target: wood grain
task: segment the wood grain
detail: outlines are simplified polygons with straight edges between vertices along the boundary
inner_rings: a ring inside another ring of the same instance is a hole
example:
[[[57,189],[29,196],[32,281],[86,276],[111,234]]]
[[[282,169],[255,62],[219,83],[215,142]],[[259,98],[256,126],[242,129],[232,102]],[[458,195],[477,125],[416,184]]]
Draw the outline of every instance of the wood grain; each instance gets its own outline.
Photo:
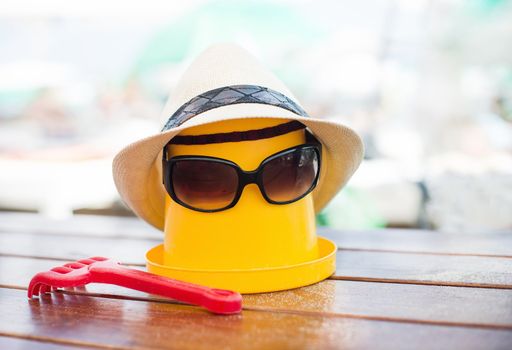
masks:
[[[31,350],[35,349],[40,350],[74,350],[95,349],[92,347],[82,345],[84,344],[76,345],[72,345],[68,342],[63,344],[50,338],[44,337],[31,336],[27,334],[20,334],[12,333],[7,336],[0,336],[0,349],[11,350],[20,350],[24,349]],[[101,345],[94,348],[103,348]]]
[[[512,231],[500,232],[483,232],[479,234],[449,233],[425,230],[395,229],[369,230],[365,231],[343,230],[339,231],[325,228],[319,228],[318,233],[336,242],[339,248],[349,250],[361,250],[381,252],[408,252],[428,254],[465,255],[507,257],[512,259]]]
[[[89,236],[98,236],[114,238],[162,239],[162,232],[156,229],[139,218],[133,217],[120,217],[106,216],[84,215],[75,215],[71,217],[62,219],[52,219],[40,215],[27,213],[4,212],[0,212],[0,232],[7,233],[18,233],[57,234],[71,235],[78,236],[82,235]]]
[[[90,345],[101,344],[112,348],[151,349],[174,348],[186,349],[219,348],[248,349],[277,348],[284,349],[307,348],[373,348],[377,339],[380,348],[408,349],[414,343],[416,348],[460,348],[473,349],[506,348],[512,341],[512,332],[495,330],[432,326],[352,319],[333,316],[306,315],[253,311],[245,311],[240,315],[220,317],[189,306],[67,295],[57,294],[44,296],[41,300],[27,301],[22,291],[0,289],[0,308],[4,316],[0,320],[0,330],[3,336],[10,334],[17,337],[49,337],[61,343]]]
[[[130,238],[123,239],[92,236],[54,235],[45,234],[23,233],[7,234],[3,232],[0,236],[0,253],[16,255],[39,257],[48,257],[60,260],[76,260],[93,256],[104,256],[121,261],[124,263],[144,265],[145,263],[144,258],[145,252],[160,242],[142,239]]]
[[[371,230],[360,231],[354,230],[335,230],[319,227],[318,233],[335,241],[341,249],[395,252],[409,252],[435,254],[452,254],[512,257],[512,231],[503,232],[483,232],[479,234],[450,233],[425,230],[395,229]],[[76,215],[71,218],[63,220],[52,220],[35,214],[15,213],[0,213],[0,233],[10,234],[19,233],[61,234],[71,236],[99,236],[113,238],[135,238],[155,241],[162,240],[162,233],[141,220],[137,218],[126,218],[88,215]]]
[[[339,250],[337,256],[337,265],[336,272],[333,278],[338,279],[368,281],[378,281],[394,283],[409,283],[433,285],[482,287],[512,289],[512,259],[504,258],[472,256],[457,256],[389,253],[385,252],[351,251]]]
[[[93,255],[104,255],[143,267],[145,251],[162,241],[161,233],[135,218],[116,218],[80,216],[62,221],[54,221],[28,214],[0,214],[0,348],[97,348],[101,349],[164,348],[187,348],[196,349],[213,347],[232,348],[374,348],[377,340],[381,348],[428,348],[509,349],[512,339],[512,235],[505,233],[490,233],[485,236],[472,236],[411,230],[349,231],[338,232],[322,229],[318,231],[339,243],[337,272],[331,279],[311,286],[288,291],[244,296],[244,311],[241,316],[217,317],[200,309],[149,295],[109,285],[91,285],[86,288],[53,293],[38,300],[27,301],[24,289],[32,275],[68,261]]]
[[[463,286],[512,289],[512,259],[492,257],[435,255],[340,250],[337,254],[337,269],[333,278],[360,281],[425,284],[430,285]],[[93,236],[44,235],[32,233],[25,233],[7,234],[0,234],[0,256],[18,256],[48,258],[52,260],[69,261],[96,255],[101,255],[113,258],[128,264],[139,266],[145,266],[144,253],[151,247],[160,242],[156,240],[148,240],[136,238],[108,238]]]
[[[410,322],[418,321],[441,324],[454,323],[480,327],[486,326],[512,328],[512,290],[487,289],[393,284],[327,280],[318,284],[288,291],[244,296],[244,307],[251,309],[278,311],[310,312],[338,314],[348,314],[377,319],[380,315],[385,318]],[[43,265],[40,260],[1,257],[0,262],[0,284],[16,287],[26,287],[32,275],[60,264],[60,262],[45,261]],[[112,298],[121,296],[149,301],[158,301],[162,298],[151,297],[146,294],[119,287],[107,285],[92,284],[78,293],[90,293]]]

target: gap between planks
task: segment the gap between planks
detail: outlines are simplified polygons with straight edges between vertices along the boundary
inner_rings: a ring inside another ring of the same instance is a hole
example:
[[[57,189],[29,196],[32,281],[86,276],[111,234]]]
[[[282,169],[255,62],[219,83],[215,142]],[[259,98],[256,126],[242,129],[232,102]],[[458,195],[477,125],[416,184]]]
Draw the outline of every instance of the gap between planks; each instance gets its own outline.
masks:
[[[68,262],[72,262],[77,260],[81,258],[67,258],[48,256],[39,256],[20,254],[4,253],[0,252],[0,257],[20,258],[25,259],[46,260],[50,260]],[[122,262],[122,264],[126,266],[144,267],[147,266],[143,263],[138,263]]]
[[[352,319],[358,319],[370,321],[376,321],[436,326],[455,327],[477,329],[501,330],[512,331],[512,324],[507,325],[460,322],[456,322],[436,320],[423,320],[410,318],[406,318],[371,315],[361,315],[348,313],[328,312],[319,311],[297,310],[251,306],[249,307],[246,306],[241,309],[246,311],[267,312],[272,312],[284,314],[292,314],[304,316],[323,317],[336,317]],[[190,307],[197,308],[196,306],[190,305],[169,299],[165,299],[149,297],[134,297],[111,294],[95,293],[90,293],[78,291],[66,290],[58,290],[44,294],[58,293],[91,297],[135,301],[162,303],[178,305],[184,305]],[[0,284],[0,288],[26,291],[27,287],[12,285],[4,285]]]
[[[67,339],[38,336],[20,333],[12,332],[6,332],[0,331],[0,337],[5,337],[21,339],[34,341],[42,343],[48,343],[62,345],[73,346],[81,348],[91,348],[102,349],[117,350],[140,349],[144,349],[139,347],[124,347],[88,342]]]
[[[429,255],[452,256],[468,256],[472,257],[493,258],[497,258],[512,259],[512,255],[487,254],[471,253],[457,253],[437,252],[421,251],[401,250],[387,249],[365,248],[348,248],[338,247],[338,251],[353,251],[357,252],[359,251],[364,252],[387,253],[407,254],[414,255]]]
[[[388,253],[408,254],[429,255],[453,256],[483,257],[512,259],[512,255],[494,254],[466,253],[437,252],[429,251],[403,250],[388,249],[338,247],[338,251],[361,251],[365,252]],[[155,242],[161,242],[164,238],[159,238],[143,236],[133,235],[113,234],[109,233],[105,234],[96,233],[92,234],[80,233],[72,233],[73,237],[96,239],[118,239],[137,240]],[[54,232],[49,232],[45,230],[32,230],[28,231],[22,230],[2,230],[0,227],[0,234],[18,233],[30,235],[38,235],[42,234],[50,236],[70,236],[66,233]]]
[[[508,284],[493,284],[485,283],[463,282],[446,282],[440,281],[418,280],[384,278],[382,278],[347,276],[337,275],[332,275],[327,279],[334,280],[338,280],[360,282],[385,283],[396,284],[424,285],[441,286],[447,287],[470,288],[499,289],[512,290],[512,285]],[[0,251],[0,257],[6,257],[41,260],[50,260],[68,262],[77,260],[70,258],[62,258],[46,256],[35,256],[19,254],[1,253]],[[141,263],[137,263],[123,262],[122,264],[126,266],[139,267],[145,267],[145,264]]]
[[[347,276],[332,276],[327,279],[334,280],[352,281],[359,282],[386,283],[397,284],[427,285],[436,286],[470,288],[499,289],[512,289],[512,285],[504,284],[490,284],[484,283],[462,282],[443,282],[439,281],[417,280],[396,279],[388,278],[357,277]]]

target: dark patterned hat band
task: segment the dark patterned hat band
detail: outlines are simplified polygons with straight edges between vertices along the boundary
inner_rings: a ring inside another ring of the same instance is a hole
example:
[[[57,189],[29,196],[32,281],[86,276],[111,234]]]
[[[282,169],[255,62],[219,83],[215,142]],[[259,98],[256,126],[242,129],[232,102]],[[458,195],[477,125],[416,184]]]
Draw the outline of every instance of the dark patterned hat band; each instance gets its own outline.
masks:
[[[299,105],[289,98],[281,93],[262,86],[250,85],[234,85],[218,88],[201,94],[193,98],[178,109],[168,120],[162,130],[165,131],[178,126],[195,116],[209,110],[224,106],[245,103],[251,103],[271,105],[282,108],[304,117],[308,117],[308,115]]]

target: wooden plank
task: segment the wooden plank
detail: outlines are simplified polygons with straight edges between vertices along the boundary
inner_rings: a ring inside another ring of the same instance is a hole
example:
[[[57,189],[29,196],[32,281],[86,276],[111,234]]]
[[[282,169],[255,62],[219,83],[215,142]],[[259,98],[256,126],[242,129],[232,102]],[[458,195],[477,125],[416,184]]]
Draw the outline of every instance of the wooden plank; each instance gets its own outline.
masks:
[[[124,263],[144,265],[145,263],[144,256],[146,251],[160,242],[135,238],[128,238],[124,239],[116,238],[107,238],[91,236],[55,235],[23,233],[16,233],[10,234],[2,233],[0,236],[0,253],[7,254],[40,257],[49,257],[54,259],[67,260],[75,260],[92,256],[104,256],[121,261]]]
[[[62,344],[58,342],[53,342],[52,339],[47,339],[44,337],[30,337],[30,335],[22,335],[18,337],[14,334],[9,335],[11,336],[0,336],[0,349],[13,350],[20,350],[24,349],[31,350],[35,349],[40,350],[73,350],[94,349],[90,347],[79,346],[67,344]]]
[[[347,230],[339,231],[320,227],[319,234],[335,241],[339,248],[349,250],[360,250],[394,252],[410,252],[434,254],[464,255],[512,257],[512,231],[504,232],[491,232],[478,234],[448,233],[425,230],[395,229],[390,229],[359,231]]]
[[[481,325],[492,325],[512,329],[512,291],[504,290],[408,285],[328,280],[305,288],[300,288],[289,291],[245,296],[244,302],[247,307],[254,305],[260,308],[289,309],[312,312],[320,310],[331,313],[342,313],[366,316],[380,315],[387,318],[413,320],[430,321],[440,323],[447,322],[471,324],[476,326]]]
[[[491,257],[459,256],[391,253],[385,252],[350,251],[342,250],[337,253],[337,269],[333,278],[350,280],[381,281],[397,283],[411,283],[456,286],[489,287],[494,288],[505,288],[512,289],[512,259]],[[145,266],[144,256],[146,251],[160,241],[144,240],[136,238],[104,238],[92,236],[43,235],[26,233],[15,234],[0,234],[0,255],[39,257],[47,257],[56,260],[69,261],[96,255],[107,256],[137,266]]]
[[[163,233],[137,217],[132,217],[96,216],[94,215],[75,215],[71,217],[62,219],[52,219],[40,215],[27,213],[4,212],[0,212],[0,232],[5,233],[23,233],[52,234],[75,235],[75,236],[88,235],[116,238],[121,238],[125,237],[147,239],[161,239]]]
[[[452,254],[512,257],[512,231],[504,232],[489,232],[478,234],[449,233],[425,230],[395,229],[357,231],[353,230],[335,230],[319,227],[318,233],[335,241],[340,248],[347,250],[359,250],[401,252],[410,252],[434,254]],[[71,218],[63,220],[51,220],[35,214],[7,213],[0,213],[0,234],[25,233],[57,234],[79,236],[89,235],[116,238],[130,237],[155,241],[161,240],[163,234],[138,218],[112,217],[87,215],[76,215]]]
[[[8,334],[31,337],[48,337],[63,343],[101,344],[117,348],[171,348],[198,349],[215,347],[220,348],[245,348],[249,349],[274,348],[374,348],[377,340],[380,348],[408,349],[413,343],[417,349],[435,348],[495,349],[506,348],[512,341],[512,332],[486,329],[471,329],[460,327],[425,326],[421,325],[303,314],[245,311],[240,315],[220,317],[192,307],[178,305],[89,297],[63,294],[44,297],[40,300],[27,301],[22,291],[0,289],[0,308],[4,316],[0,320],[0,331],[3,335]]]
[[[434,285],[482,287],[512,289],[512,259],[504,258],[469,256],[456,256],[389,253],[383,252],[349,251],[340,250],[337,255],[337,269],[333,278],[338,279],[369,281],[382,281],[396,283],[412,283]]]
[[[327,280],[315,285],[287,291],[244,296],[244,306],[251,309],[294,311],[335,314],[348,314],[377,319],[381,317],[394,320],[433,322],[438,324],[453,323],[463,323],[468,325],[505,327],[512,329],[512,290],[505,290],[393,284]],[[22,288],[27,286],[31,276],[39,271],[47,270],[58,262],[3,257],[0,261],[0,284]],[[98,294],[100,296],[133,298],[158,301],[162,299],[115,286],[92,284],[85,290],[79,290],[78,293]]]

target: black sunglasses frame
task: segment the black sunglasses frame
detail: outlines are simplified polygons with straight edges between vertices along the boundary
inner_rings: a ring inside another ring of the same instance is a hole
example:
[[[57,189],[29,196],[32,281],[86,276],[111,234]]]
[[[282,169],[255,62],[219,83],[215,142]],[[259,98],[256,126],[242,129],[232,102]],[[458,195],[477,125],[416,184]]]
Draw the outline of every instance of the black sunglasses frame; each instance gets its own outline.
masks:
[[[319,180],[321,167],[321,144],[312,135],[307,139],[313,141],[280,151],[264,159],[255,171],[244,171],[234,162],[221,158],[206,156],[190,156],[186,155],[173,157],[169,159],[166,158],[166,151],[164,147],[162,165],[163,175],[163,184],[167,192],[175,202],[189,209],[201,212],[209,213],[223,211],[234,207],[240,199],[244,189],[249,184],[256,184],[265,200],[271,204],[283,205],[295,202],[303,198],[314,190]],[[223,208],[213,209],[202,209],[191,206],[179,199],[174,190],[172,182],[172,173],[174,164],[183,160],[197,160],[210,161],[225,164],[235,169],[238,176],[238,188],[231,203]],[[300,151],[306,149],[313,149],[317,155],[318,163],[318,169],[312,184],[308,190],[299,197],[288,201],[281,202],[270,199],[266,193],[264,188],[262,176],[263,169],[267,163],[277,158],[287,154]]]

